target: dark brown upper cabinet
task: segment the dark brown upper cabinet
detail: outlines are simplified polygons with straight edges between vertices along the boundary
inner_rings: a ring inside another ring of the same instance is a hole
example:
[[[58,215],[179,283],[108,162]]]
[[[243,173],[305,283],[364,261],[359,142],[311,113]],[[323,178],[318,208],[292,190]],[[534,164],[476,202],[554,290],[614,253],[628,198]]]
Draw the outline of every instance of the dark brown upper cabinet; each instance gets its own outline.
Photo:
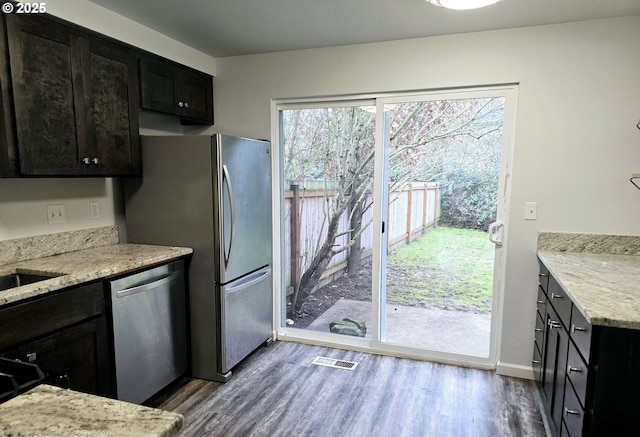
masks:
[[[112,176],[141,174],[141,166],[138,121],[137,75],[135,51],[129,48],[46,16],[22,15],[5,15],[10,76],[15,122],[15,138],[12,145],[7,141],[6,147],[18,149],[20,175],[39,176]]]
[[[142,109],[167,114],[178,116],[183,124],[213,124],[213,80],[211,76],[161,58],[149,56],[141,56],[139,61],[140,73],[140,101]]]
[[[20,175],[17,148],[14,147],[15,143],[12,100],[11,99],[11,90],[10,75],[8,65],[8,55],[6,43],[6,29],[4,21],[0,16],[0,177],[15,177]]]

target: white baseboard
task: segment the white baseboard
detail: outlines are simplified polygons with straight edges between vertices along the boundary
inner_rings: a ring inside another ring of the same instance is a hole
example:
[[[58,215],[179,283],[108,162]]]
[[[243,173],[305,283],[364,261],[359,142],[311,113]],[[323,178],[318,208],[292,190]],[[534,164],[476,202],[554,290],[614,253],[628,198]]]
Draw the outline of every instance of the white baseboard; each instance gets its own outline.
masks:
[[[533,380],[534,378],[533,370],[531,366],[526,366],[502,362],[498,362],[496,368],[496,373],[500,375],[525,379]]]

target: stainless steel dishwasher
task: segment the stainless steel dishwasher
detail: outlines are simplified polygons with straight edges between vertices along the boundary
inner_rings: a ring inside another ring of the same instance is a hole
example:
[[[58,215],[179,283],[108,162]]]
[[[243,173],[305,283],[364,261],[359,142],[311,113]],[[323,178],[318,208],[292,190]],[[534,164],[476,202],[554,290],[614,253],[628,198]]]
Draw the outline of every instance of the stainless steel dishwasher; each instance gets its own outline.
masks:
[[[180,260],[115,280],[110,282],[116,376],[117,398],[128,402],[142,403],[187,371],[187,330],[184,267],[184,261]]]

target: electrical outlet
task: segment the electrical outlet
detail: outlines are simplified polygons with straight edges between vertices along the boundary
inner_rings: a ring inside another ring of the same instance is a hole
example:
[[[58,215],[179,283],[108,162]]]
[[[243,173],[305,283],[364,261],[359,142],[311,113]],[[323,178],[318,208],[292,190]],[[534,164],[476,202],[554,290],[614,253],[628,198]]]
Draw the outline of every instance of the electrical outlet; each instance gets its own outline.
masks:
[[[537,220],[537,202],[526,202],[525,205],[524,219],[527,220]]]
[[[53,224],[62,223],[66,222],[66,213],[64,204],[55,204],[46,206],[47,220],[48,224]]]
[[[89,215],[91,219],[96,219],[100,218],[100,205],[98,201],[90,201],[89,204]]]

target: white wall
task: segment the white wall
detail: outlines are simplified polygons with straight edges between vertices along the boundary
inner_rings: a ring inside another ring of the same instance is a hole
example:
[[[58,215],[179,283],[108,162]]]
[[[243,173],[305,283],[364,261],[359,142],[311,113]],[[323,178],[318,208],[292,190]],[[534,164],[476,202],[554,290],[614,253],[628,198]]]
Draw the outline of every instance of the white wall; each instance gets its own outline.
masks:
[[[507,270],[503,328],[500,358],[503,372],[516,372],[530,366],[537,278],[536,239],[538,230],[597,233],[640,234],[640,192],[627,181],[632,172],[640,172],[640,131],[635,127],[640,113],[640,16],[615,19],[362,45],[217,59],[217,129],[224,132],[262,138],[270,138],[270,99],[278,98],[376,92],[507,83],[520,83],[509,224],[506,230]],[[538,201],[538,221],[523,221],[525,201]]]
[[[0,240],[118,224],[123,231],[123,214],[119,180],[110,178],[50,179],[0,179]],[[126,18],[85,0],[49,0],[46,4],[49,13],[101,33],[205,72],[215,75],[215,59],[203,53]],[[146,113],[140,113],[140,133],[152,135],[164,133],[181,134],[185,131],[176,118]],[[48,225],[46,221],[46,204],[64,203],[68,221],[62,224]],[[89,219],[89,201],[100,201],[100,219]],[[199,129],[189,128],[188,133],[197,133]]]

